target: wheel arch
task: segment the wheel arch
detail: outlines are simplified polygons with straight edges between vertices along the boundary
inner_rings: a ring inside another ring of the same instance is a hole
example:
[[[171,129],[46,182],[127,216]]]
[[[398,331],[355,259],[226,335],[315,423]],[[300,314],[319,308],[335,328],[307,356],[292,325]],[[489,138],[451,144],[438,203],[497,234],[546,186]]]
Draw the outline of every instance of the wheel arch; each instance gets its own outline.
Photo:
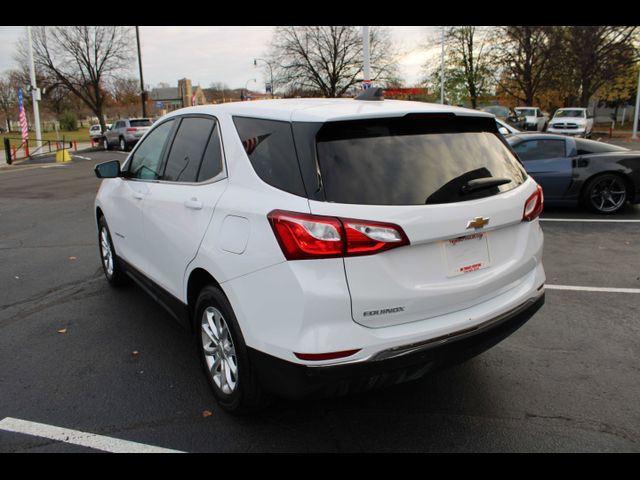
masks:
[[[631,195],[635,190],[636,186],[633,180],[630,175],[623,171],[619,170],[606,169],[599,171],[595,172],[588,176],[582,183],[580,190],[580,198],[582,198],[585,192],[587,187],[591,181],[595,178],[600,176],[609,174],[616,175],[622,178],[626,183]]]
[[[96,208],[95,215],[96,224],[99,226],[99,222],[102,217],[104,217],[104,214],[101,208],[102,207],[97,206]]]
[[[213,285],[219,289],[224,295],[224,291],[219,282],[206,269],[199,267],[195,267],[190,273],[186,285],[186,300],[190,319],[193,318],[193,312],[199,293],[205,285]],[[190,321],[191,328],[194,329],[193,321]]]

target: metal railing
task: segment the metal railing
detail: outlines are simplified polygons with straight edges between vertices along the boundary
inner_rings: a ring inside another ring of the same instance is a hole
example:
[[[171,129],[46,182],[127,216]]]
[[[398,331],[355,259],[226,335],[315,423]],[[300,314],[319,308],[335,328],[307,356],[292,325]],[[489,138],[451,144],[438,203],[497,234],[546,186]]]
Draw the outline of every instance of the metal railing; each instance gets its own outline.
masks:
[[[4,146],[6,163],[10,165],[16,160],[18,160],[18,156],[21,152],[25,155],[19,158],[32,158],[42,155],[46,155],[57,152],[59,150],[68,148],[77,151],[77,140],[67,141],[63,136],[62,140],[29,139],[27,142],[24,142],[21,137],[12,137],[4,136]],[[40,146],[34,147],[29,147],[29,141],[34,142],[40,142]],[[11,144],[11,140],[19,140],[19,144]]]

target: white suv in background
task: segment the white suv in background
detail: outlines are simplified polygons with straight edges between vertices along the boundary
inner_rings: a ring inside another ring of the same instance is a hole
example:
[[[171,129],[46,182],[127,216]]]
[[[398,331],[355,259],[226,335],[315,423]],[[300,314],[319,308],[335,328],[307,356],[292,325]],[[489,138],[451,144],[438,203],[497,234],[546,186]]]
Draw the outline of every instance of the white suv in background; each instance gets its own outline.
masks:
[[[494,116],[477,111],[415,102],[344,99],[307,99],[246,102],[181,109],[158,120],[120,167],[118,160],[97,165],[95,174],[104,179],[94,202],[101,258],[107,281],[118,286],[133,278],[194,332],[204,368],[218,402],[228,411],[252,410],[274,395],[292,398],[357,391],[415,379],[434,369],[476,355],[500,341],[526,322],[544,304],[543,235],[537,218],[543,207],[542,191],[525,170],[497,130]]]

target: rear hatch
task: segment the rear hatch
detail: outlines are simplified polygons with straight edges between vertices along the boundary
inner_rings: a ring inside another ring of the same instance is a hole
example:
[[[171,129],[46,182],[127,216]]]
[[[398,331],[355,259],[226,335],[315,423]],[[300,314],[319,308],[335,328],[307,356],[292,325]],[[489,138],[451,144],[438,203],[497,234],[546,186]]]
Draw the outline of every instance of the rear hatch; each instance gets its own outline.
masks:
[[[468,308],[516,287],[538,264],[527,247],[533,223],[522,221],[525,204],[537,187],[496,131],[495,120],[485,117],[464,117],[451,114],[421,115],[412,114],[399,118],[330,122],[323,125],[316,133],[317,159],[324,199],[310,199],[311,214],[394,224],[406,234],[410,244],[371,255],[345,256],[344,267],[351,297],[353,321],[369,327],[383,327],[416,321]]]
[[[134,137],[139,138],[143,136],[152,126],[152,122],[148,119],[130,119],[130,127],[127,129],[129,133],[131,133]]]

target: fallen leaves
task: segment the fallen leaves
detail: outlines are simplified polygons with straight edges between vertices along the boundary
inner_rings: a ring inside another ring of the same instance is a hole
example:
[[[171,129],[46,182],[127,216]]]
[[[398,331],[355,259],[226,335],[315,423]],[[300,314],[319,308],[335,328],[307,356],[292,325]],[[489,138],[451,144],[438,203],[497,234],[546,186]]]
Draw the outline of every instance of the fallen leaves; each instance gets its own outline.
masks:
[[[204,410],[202,413],[202,417],[205,418],[212,416],[213,414],[212,412],[208,410]]]
[[[65,328],[61,328],[63,329],[59,329],[58,328],[57,333],[61,334],[65,334],[67,333],[67,329]]]

